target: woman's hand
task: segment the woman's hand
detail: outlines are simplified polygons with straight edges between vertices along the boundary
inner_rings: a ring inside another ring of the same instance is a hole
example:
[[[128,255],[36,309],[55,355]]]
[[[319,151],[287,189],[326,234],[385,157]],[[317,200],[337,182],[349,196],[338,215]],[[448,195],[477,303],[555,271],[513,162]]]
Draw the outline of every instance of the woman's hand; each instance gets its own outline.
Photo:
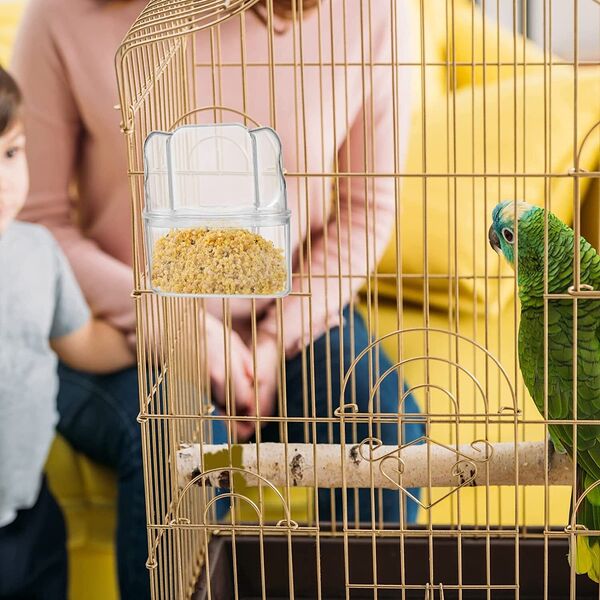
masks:
[[[280,366],[280,355],[276,337],[266,332],[260,330],[257,337],[256,358],[256,369],[254,369],[251,351],[236,332],[232,330],[230,336],[230,376],[235,404],[235,412],[238,417],[255,417],[258,413],[261,417],[272,416],[276,411],[277,376]],[[226,392],[226,381],[223,325],[221,321],[212,315],[206,314],[206,330],[209,352],[209,367],[212,391],[217,404],[225,408]],[[254,434],[256,425],[255,421],[236,421],[238,440],[245,441]],[[256,378],[257,398],[255,394],[254,375]]]
[[[235,396],[236,407],[245,407],[253,401],[252,369],[252,356],[250,351],[236,332],[232,330],[229,339],[229,374],[232,384],[232,389]],[[211,382],[211,388],[216,401],[221,407],[225,407],[226,399],[226,364],[224,331],[222,323],[216,317],[206,314],[207,345],[209,353],[209,358],[208,362]]]
[[[276,339],[264,332],[260,332],[257,339],[256,356],[256,370],[250,370],[251,382],[256,375],[256,387],[257,397],[255,397],[255,388],[253,384],[251,404],[241,406],[236,397],[236,411],[238,415],[256,416],[257,414],[261,417],[272,416],[276,411],[277,374],[279,369],[280,356]],[[250,438],[254,433],[257,424],[253,421],[243,421],[236,423],[239,441],[244,441]]]
[[[277,343],[277,339],[265,332],[259,332],[257,342],[256,375],[258,383],[258,402],[260,410],[260,416],[264,417],[275,415],[276,409],[277,376],[280,369],[280,355]]]
[[[236,408],[236,416],[254,414],[254,394],[252,360],[252,356],[250,351],[236,332],[232,330],[229,338],[230,366],[229,376]],[[219,319],[207,313],[205,316],[206,324],[207,346],[209,354],[208,361],[212,393],[217,404],[223,408],[226,408],[226,377],[225,344],[223,325]],[[246,425],[251,425],[251,432],[254,428],[254,424],[244,423],[243,431],[247,429]],[[236,424],[239,432],[241,424]]]

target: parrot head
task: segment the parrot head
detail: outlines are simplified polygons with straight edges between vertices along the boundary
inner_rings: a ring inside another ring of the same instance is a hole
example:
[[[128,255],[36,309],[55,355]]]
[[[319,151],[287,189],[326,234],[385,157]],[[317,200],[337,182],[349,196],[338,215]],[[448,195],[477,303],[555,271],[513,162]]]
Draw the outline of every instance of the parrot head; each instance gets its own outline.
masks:
[[[515,268],[515,255],[518,255],[519,284],[539,283],[543,278],[545,259],[545,219],[546,211],[542,208],[520,201],[504,201],[493,209],[491,226],[488,233],[489,242],[493,249],[505,258]],[[571,269],[574,235],[573,230],[548,211],[548,220],[547,241],[549,252],[548,258],[552,273],[565,271]],[[518,237],[518,253],[515,251]]]
[[[533,276],[542,272],[544,263],[544,245],[545,213],[544,209],[522,201],[505,201],[494,207],[492,215],[492,224],[488,233],[489,243],[496,252],[504,257],[514,269],[515,255],[515,247],[518,239],[518,251],[519,271]],[[548,218],[548,245],[563,243],[563,237],[570,229],[550,212]]]
[[[521,201],[505,201],[500,203],[493,209],[491,225],[488,234],[489,243],[494,250],[505,258],[514,267],[515,246],[517,238],[517,228],[520,239],[519,244],[519,253],[522,253],[526,234],[527,225],[533,218],[542,216],[543,222],[543,209]],[[543,254],[543,236],[540,242],[540,249]]]

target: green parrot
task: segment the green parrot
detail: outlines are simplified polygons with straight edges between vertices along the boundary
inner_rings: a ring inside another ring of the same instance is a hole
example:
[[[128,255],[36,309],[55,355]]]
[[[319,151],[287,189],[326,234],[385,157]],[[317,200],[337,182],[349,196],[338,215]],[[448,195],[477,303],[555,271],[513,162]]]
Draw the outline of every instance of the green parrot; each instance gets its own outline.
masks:
[[[514,267],[515,247],[518,239],[518,287],[521,311],[518,339],[518,356],[523,379],[540,413],[544,413],[544,252],[545,210],[523,202],[505,201],[494,207],[489,235],[490,245]],[[548,384],[547,410],[549,420],[573,419],[573,300],[551,299],[548,303]],[[586,299],[577,302],[577,420],[600,420],[600,300]],[[573,282],[574,232],[554,215],[548,212],[548,290],[549,294],[566,293]],[[579,425],[577,429],[578,497],[600,479],[600,425]],[[600,536],[578,535],[575,570],[579,573],[585,573],[596,582],[600,582]],[[581,283],[600,291],[600,257],[587,241],[580,238],[580,263]],[[587,493],[577,513],[577,523],[591,530],[600,530],[600,485]],[[573,425],[554,424],[547,427],[556,451],[573,453]]]

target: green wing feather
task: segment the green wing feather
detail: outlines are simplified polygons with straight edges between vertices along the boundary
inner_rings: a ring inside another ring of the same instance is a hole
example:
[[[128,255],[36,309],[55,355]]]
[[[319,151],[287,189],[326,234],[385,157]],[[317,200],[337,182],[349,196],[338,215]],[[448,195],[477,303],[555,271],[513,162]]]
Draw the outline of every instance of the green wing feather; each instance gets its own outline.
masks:
[[[573,302],[569,300],[549,300],[548,305],[548,382],[547,413],[549,419],[573,419]],[[600,420],[600,300],[579,300],[577,311],[577,420]],[[543,306],[533,305],[523,305],[519,333],[519,360],[524,381],[540,412],[544,414],[544,319]],[[600,479],[600,425],[577,425],[577,447],[579,495]],[[576,570],[580,573],[586,573],[595,581],[600,582],[600,536],[578,536]],[[586,240],[581,241],[581,282],[600,290],[600,258]],[[600,486],[586,495],[577,515],[577,522],[592,530],[600,530]],[[556,424],[548,427],[552,440],[572,454],[574,446],[573,439],[573,426]],[[560,273],[560,279],[571,278],[571,274]],[[554,274],[549,273],[550,281]]]

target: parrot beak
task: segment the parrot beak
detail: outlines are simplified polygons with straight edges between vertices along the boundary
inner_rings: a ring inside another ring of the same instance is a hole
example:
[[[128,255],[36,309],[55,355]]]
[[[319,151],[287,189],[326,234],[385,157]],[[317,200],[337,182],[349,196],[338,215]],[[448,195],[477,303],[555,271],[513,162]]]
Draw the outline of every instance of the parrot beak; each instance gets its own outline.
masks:
[[[492,225],[489,230],[488,235],[489,242],[492,248],[499,254],[501,253],[500,241],[498,236]]]

